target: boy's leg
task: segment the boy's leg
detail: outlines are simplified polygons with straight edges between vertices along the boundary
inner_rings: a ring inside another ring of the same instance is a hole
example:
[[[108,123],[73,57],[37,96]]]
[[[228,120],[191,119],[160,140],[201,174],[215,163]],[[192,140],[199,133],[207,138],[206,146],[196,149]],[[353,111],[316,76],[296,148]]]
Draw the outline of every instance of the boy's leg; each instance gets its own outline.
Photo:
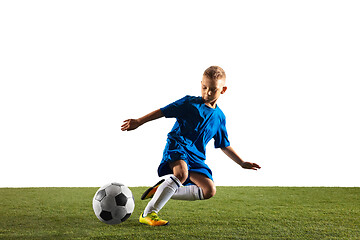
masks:
[[[177,191],[172,195],[171,199],[178,200],[190,200],[188,201],[201,200],[208,199],[215,195],[216,191],[216,188],[214,182],[210,179],[204,175],[199,173],[194,172],[190,172],[190,178],[195,185],[184,186],[177,189]],[[161,182],[165,180],[162,180],[153,187],[148,189],[142,196],[146,195],[147,196],[141,199],[151,198],[154,194],[148,194],[149,190],[152,190],[154,192],[157,190],[158,184],[163,183]],[[179,176],[178,173],[177,176]]]
[[[199,187],[195,185],[187,185],[189,186],[184,186],[179,188],[171,198],[171,199],[178,200],[187,200],[189,201],[202,200],[204,199],[202,189]]]
[[[176,161],[169,163],[170,168],[171,168],[175,177],[182,183],[184,183],[188,177],[188,170],[187,163],[183,160],[180,160]]]
[[[206,177],[205,175],[190,171],[189,174],[190,175],[190,179],[195,185],[184,186],[179,188],[178,189],[172,197],[171,199],[178,200],[187,200],[191,201],[198,200],[202,200],[210,198],[209,194],[209,190],[213,188],[215,189],[215,185],[214,185],[213,181]],[[205,199],[204,197],[204,189],[206,193],[207,194]]]
[[[203,199],[208,199],[214,196],[216,192],[216,188],[214,182],[203,174],[194,172],[190,172],[190,180],[195,184],[202,189],[203,197]]]
[[[170,163],[170,167],[171,167],[173,171],[173,175],[172,175],[161,184],[157,189],[153,197],[149,202],[144,210],[143,217],[145,217],[153,212],[158,213],[161,209],[166,203],[173,195],[181,185],[187,178],[188,174],[187,170],[188,171],[186,162],[182,160],[180,160]]]
[[[215,194],[216,190],[215,186],[212,180],[211,180],[204,175],[198,173],[190,172],[190,179],[193,179],[198,184],[203,187],[202,188],[196,185],[193,185],[183,186],[177,189],[177,191],[172,195],[171,199],[178,200],[186,200],[190,201],[199,200],[209,199],[210,198]],[[143,195],[142,200],[144,199],[151,198],[156,191],[158,186],[165,180],[162,180],[152,187],[147,190]],[[154,192],[150,195],[149,192]],[[203,190],[205,193],[205,198],[203,192]]]

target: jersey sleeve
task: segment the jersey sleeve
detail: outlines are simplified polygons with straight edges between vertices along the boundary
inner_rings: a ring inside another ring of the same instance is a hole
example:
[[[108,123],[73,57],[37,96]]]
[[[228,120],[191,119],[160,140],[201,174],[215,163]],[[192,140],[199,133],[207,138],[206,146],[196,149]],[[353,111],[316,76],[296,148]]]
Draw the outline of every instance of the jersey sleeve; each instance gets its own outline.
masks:
[[[183,115],[184,113],[184,106],[189,96],[186,96],[160,109],[166,118],[178,118],[178,117]]]
[[[222,148],[230,146],[230,143],[228,139],[228,136],[226,128],[226,120],[224,119],[220,125],[219,129],[215,135],[214,138],[214,147],[217,148]]]

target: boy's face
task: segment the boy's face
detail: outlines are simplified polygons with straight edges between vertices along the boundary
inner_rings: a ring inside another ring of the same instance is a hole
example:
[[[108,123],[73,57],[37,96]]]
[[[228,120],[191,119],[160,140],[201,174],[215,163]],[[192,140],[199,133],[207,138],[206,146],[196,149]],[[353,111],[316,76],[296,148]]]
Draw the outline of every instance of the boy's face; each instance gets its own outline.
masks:
[[[202,97],[205,103],[209,104],[213,107],[217,106],[216,105],[216,102],[222,93],[223,94],[228,89],[225,85],[225,79],[213,80],[212,80],[205,76],[204,75],[201,83],[202,87],[201,89]]]

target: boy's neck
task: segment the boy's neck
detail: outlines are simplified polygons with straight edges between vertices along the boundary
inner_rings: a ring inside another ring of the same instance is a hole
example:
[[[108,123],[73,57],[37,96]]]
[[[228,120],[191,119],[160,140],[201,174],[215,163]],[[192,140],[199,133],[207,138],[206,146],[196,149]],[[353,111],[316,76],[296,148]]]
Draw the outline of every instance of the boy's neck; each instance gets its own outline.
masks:
[[[204,104],[211,108],[215,109],[217,105],[216,102],[217,101],[207,103],[205,102]]]

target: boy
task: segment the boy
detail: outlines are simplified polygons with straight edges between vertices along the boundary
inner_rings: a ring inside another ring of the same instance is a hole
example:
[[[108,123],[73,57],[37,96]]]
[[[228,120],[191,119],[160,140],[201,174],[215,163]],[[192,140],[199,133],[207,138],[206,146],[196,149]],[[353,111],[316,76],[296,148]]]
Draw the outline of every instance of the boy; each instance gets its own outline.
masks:
[[[212,172],[205,163],[205,149],[208,142],[212,139],[214,139],[215,148],[219,148],[230,158],[242,167],[246,169],[256,170],[261,168],[258,164],[244,161],[239,157],[230,145],[228,138],[226,129],[225,116],[216,103],[220,96],[226,92],[227,88],[225,84],[226,75],[223,69],[217,66],[211,66],[204,72],[201,84],[201,97],[195,97],[187,96],[164,107],[148,114],[138,119],[126,119],[121,127],[123,131],[128,131],[133,130],[145,123],[165,116],[167,118],[175,117],[177,120],[172,130],[168,135],[167,143],[163,154],[163,158],[158,169],[158,174],[160,177],[165,175],[172,174],[166,180],[162,180],[146,191],[141,198],[143,200],[148,198],[152,198],[139,218],[140,223],[147,224],[153,226],[160,226],[167,225],[168,221],[160,219],[157,214],[170,198],[180,200],[201,200],[208,199],[215,195],[216,191],[212,176]]]

